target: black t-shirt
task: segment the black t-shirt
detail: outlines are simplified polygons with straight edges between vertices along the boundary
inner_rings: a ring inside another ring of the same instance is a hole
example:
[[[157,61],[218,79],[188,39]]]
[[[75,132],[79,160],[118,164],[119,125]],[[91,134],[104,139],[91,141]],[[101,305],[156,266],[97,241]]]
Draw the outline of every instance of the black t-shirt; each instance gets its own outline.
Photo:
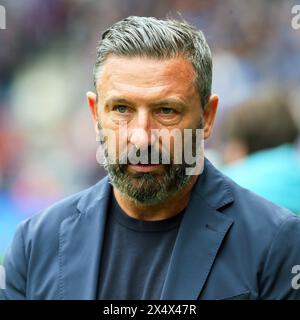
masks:
[[[161,294],[172,251],[176,238],[178,230],[184,211],[171,218],[159,221],[145,221],[134,219],[129,216],[121,209],[112,193],[108,215],[99,273],[98,294],[98,299],[135,299],[139,300],[143,299],[160,299]]]

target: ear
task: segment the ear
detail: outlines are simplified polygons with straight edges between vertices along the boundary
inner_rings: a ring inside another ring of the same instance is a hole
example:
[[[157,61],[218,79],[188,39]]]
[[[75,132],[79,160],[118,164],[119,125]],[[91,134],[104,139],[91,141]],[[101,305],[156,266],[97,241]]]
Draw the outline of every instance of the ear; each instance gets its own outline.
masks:
[[[204,120],[204,139],[206,140],[211,135],[212,129],[214,122],[217,110],[219,99],[217,95],[211,95],[209,99],[209,101],[205,107],[203,114]]]
[[[98,115],[97,102],[97,98],[96,94],[90,91],[89,91],[86,93],[88,105],[90,109],[92,116],[93,121],[96,133],[98,133]]]

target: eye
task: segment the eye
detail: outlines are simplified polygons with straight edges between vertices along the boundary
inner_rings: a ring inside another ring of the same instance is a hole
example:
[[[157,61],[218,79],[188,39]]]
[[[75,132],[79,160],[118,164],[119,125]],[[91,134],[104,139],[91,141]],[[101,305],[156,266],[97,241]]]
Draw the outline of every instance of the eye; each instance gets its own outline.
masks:
[[[163,107],[161,108],[160,109],[160,113],[166,115],[172,114],[176,113],[176,110],[172,109],[174,108]]]
[[[129,111],[129,108],[127,106],[123,105],[117,105],[113,107],[113,111],[116,111],[120,113],[125,113]]]

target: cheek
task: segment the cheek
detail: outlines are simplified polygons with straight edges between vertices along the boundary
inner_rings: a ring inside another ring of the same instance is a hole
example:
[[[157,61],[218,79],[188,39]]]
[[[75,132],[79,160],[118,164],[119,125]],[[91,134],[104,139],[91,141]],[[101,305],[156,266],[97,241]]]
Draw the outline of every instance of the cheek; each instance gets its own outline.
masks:
[[[127,141],[127,128],[125,124],[124,126],[124,122],[116,121],[110,116],[110,113],[102,111],[99,115],[99,117],[102,129],[105,132],[109,132],[112,140],[110,140],[107,144],[107,149],[113,151],[111,152],[116,152],[117,156],[119,153],[119,149],[122,153],[122,150],[126,147]]]
[[[103,128],[107,128],[112,130],[117,131],[119,127],[119,122],[114,120],[111,116],[106,115],[104,116],[100,116],[101,122]]]
[[[183,131],[177,128],[175,130],[168,132],[170,133],[163,136],[165,137],[160,137],[159,142],[159,148],[161,152],[165,155],[170,157],[170,159],[174,160],[176,164],[177,164],[181,163],[183,148]],[[156,145],[156,149],[158,149],[157,144]]]
[[[130,148],[128,145],[128,140],[127,127],[125,126],[116,126],[116,129],[114,130],[115,134],[115,143],[109,144],[108,143],[108,148],[116,153],[117,157],[118,157],[123,154],[127,153]]]
[[[127,152],[128,145],[128,141],[127,128],[125,127],[119,127],[117,131],[116,130],[117,148],[117,154],[121,154],[125,152]]]

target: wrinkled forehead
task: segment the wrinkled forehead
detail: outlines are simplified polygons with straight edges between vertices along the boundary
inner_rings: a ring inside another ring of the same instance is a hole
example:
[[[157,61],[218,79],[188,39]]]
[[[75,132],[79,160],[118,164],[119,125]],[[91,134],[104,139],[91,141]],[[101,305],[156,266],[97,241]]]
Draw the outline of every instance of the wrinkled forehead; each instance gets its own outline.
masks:
[[[121,57],[112,55],[108,57],[99,71],[97,85],[97,92],[99,96],[103,98],[109,94],[135,95],[137,96],[142,95],[145,97],[160,98],[167,95],[175,95],[188,98],[193,95],[197,95],[195,80],[195,69],[190,61],[182,57],[178,57],[170,59],[158,59],[142,57]]]

